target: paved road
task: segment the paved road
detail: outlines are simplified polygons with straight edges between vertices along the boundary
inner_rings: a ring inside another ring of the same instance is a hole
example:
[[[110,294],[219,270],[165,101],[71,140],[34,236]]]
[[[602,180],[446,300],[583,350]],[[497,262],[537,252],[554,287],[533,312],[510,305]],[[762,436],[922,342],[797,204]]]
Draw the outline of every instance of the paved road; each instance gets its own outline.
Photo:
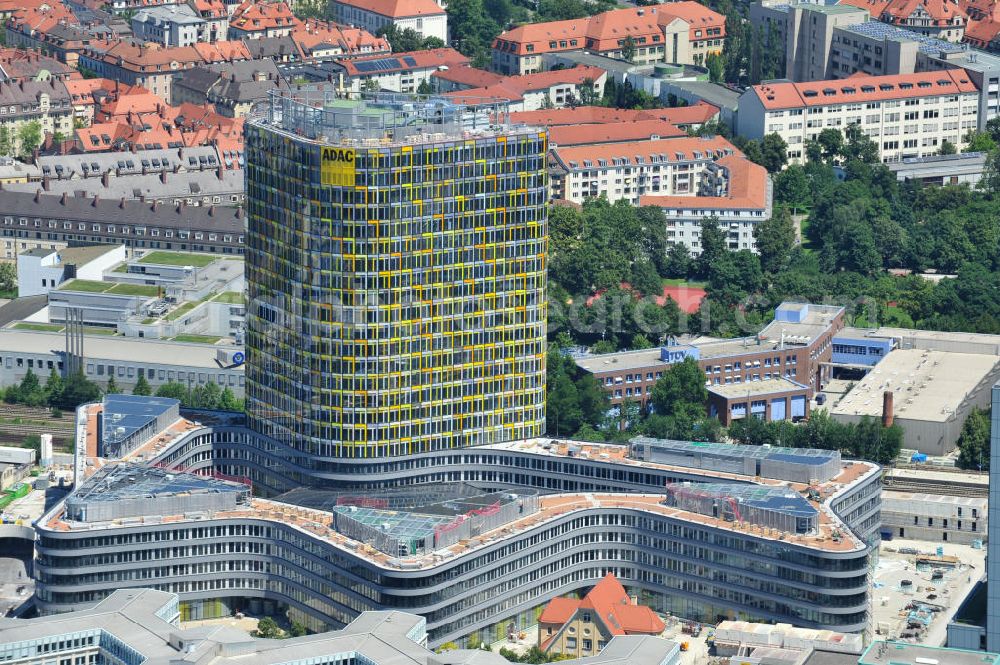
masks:
[[[43,295],[15,299],[0,307],[0,327],[5,326],[15,321],[19,321],[28,317],[41,309],[47,304],[47,296]]]

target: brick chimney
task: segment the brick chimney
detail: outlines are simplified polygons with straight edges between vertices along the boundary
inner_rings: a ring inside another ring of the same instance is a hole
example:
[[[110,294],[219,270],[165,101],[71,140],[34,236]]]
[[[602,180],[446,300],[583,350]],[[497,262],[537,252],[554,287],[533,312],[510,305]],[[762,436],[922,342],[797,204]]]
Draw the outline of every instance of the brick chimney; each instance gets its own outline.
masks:
[[[167,172],[165,171],[161,171],[160,176],[161,183],[166,184],[167,180]]]
[[[67,202],[67,193],[64,191],[61,197],[60,202],[63,206],[65,206]]]
[[[100,200],[99,195],[95,194],[92,202],[92,206],[96,208],[97,207]]]
[[[105,188],[109,186],[109,181],[110,179],[109,172],[104,172],[101,177],[101,180],[102,184]]]
[[[892,390],[885,390],[883,394],[882,426],[886,428],[891,427],[894,421],[894,395]]]
[[[42,187],[45,191],[49,191],[50,189],[50,178],[49,176],[45,176],[42,180]]]

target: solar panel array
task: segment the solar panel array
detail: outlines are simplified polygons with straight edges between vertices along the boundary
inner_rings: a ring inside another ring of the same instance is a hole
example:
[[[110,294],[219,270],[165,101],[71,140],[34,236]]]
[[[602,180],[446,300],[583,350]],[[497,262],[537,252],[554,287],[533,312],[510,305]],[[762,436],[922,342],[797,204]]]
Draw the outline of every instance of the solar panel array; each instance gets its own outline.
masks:
[[[923,53],[935,55],[941,52],[952,53],[965,51],[964,46],[921,34],[878,21],[866,21],[866,22],[845,27],[844,29],[866,37],[885,40],[914,41],[918,42],[918,49]]]

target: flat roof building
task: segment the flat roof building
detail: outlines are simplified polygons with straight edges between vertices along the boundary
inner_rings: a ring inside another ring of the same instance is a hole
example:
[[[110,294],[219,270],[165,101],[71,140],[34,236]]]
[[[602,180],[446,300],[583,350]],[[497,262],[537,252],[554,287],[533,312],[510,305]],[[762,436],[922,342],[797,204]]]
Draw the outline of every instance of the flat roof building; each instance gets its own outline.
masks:
[[[671,365],[689,356],[695,359],[705,373],[707,387],[716,391],[720,399],[726,399],[726,404],[718,403],[716,409],[730,408],[734,402],[731,398],[746,397],[749,388],[751,394],[779,390],[774,399],[791,399],[785,418],[806,417],[808,400],[830,376],[831,339],[843,326],[843,307],[798,303],[782,303],[775,311],[775,318],[756,335],[731,339],[697,339],[685,344],[674,342],[660,348],[578,356],[573,358],[579,368],[594,375],[604,387],[614,406],[628,400],[646,404],[655,383]],[[758,389],[752,383],[773,381]]]
[[[243,396],[245,371],[243,366],[219,361],[219,352],[237,347],[97,335],[85,337],[83,371],[87,378],[103,386],[113,373],[118,387],[131,391],[140,376],[145,377],[153,389],[170,381],[177,381],[192,387],[214,382],[221,388],[229,387],[237,396]],[[0,385],[7,386],[20,382],[29,369],[41,377],[47,376],[51,370],[64,371],[65,351],[64,336],[60,333],[32,330],[2,329],[0,333]]]
[[[184,661],[219,665],[250,663],[254,665],[277,665],[308,662],[365,663],[369,665],[503,665],[509,661],[492,652],[461,650],[438,654],[427,649],[426,622],[422,617],[399,611],[372,611],[362,613],[340,630],[280,640],[251,637],[247,632],[227,626],[182,627],[177,594],[146,588],[115,591],[91,609],[31,619],[0,619],[0,653],[27,665],[42,665],[52,658],[75,657],[91,658],[98,662],[112,659],[125,665],[167,665]],[[586,659],[586,665],[620,665],[644,663],[678,665],[679,644],[650,636],[620,636],[611,640],[601,653]],[[566,665],[585,662],[573,660]]]
[[[989,403],[989,389],[1000,377],[1000,358],[984,354],[958,353],[912,349],[898,349],[891,352],[842,398],[829,406],[830,415],[837,421],[855,423],[866,417],[880,419],[883,415],[883,392],[892,392],[893,421],[901,426],[904,432],[903,446],[928,455],[945,456],[953,450],[966,416],[973,407],[986,407]]]

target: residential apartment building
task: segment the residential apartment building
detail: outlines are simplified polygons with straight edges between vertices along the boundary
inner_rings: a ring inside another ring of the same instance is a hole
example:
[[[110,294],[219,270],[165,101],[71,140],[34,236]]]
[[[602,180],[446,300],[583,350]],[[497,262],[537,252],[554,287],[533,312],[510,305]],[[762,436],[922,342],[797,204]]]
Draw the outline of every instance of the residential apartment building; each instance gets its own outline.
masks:
[[[640,196],[639,205],[660,207],[667,220],[666,240],[672,244],[683,244],[693,255],[700,255],[702,249],[700,241],[702,221],[708,217],[715,217],[727,235],[727,246],[733,251],[745,249],[756,252],[755,230],[757,225],[769,219],[772,213],[772,183],[765,168],[748,160],[744,156],[735,154],[722,157],[706,165],[696,191],[693,195],[663,196],[653,194]]]
[[[493,43],[493,69],[506,74],[523,74],[542,71],[545,54],[585,50],[591,53],[622,59],[631,51],[631,61],[638,64],[665,62],[687,64],[702,64],[709,53],[721,53],[725,35],[725,17],[696,2],[685,1],[613,10],[588,18],[523,25],[500,34]]]
[[[447,14],[442,4],[431,0],[332,0],[330,8],[336,21],[342,24],[356,26],[373,33],[392,25],[400,31],[410,29],[425,37],[434,37],[442,40],[445,44],[449,44]]]
[[[416,93],[422,82],[431,83],[431,76],[442,67],[452,67],[468,65],[469,59],[457,51],[448,47],[436,49],[394,54],[390,56],[370,56],[319,63],[297,67],[293,66],[283,69],[290,76],[300,75],[318,82],[329,81],[331,76],[339,89],[356,92],[379,90],[404,93]]]
[[[20,129],[32,123],[37,123],[40,131],[39,140],[44,139],[45,134],[61,133],[64,138],[72,136],[74,111],[70,95],[63,80],[51,78],[45,81],[23,80],[16,82],[0,83],[0,127],[10,135],[12,153],[20,153],[25,148],[21,144]]]
[[[244,218],[242,208],[227,208],[212,206],[189,206],[183,202],[173,205],[116,199],[102,199],[98,194],[91,197],[71,196],[65,193],[59,197],[10,191],[0,196],[0,240],[18,244],[10,249],[18,251],[35,247],[48,248],[52,245],[114,243],[137,249],[165,249],[233,254],[244,254]]]
[[[815,139],[824,128],[834,128],[843,131],[850,125],[857,125],[878,147],[880,160],[890,162],[936,154],[945,139],[962,150],[966,133],[979,127],[979,90],[964,70],[956,69],[915,74],[877,77],[854,77],[848,80],[819,81],[808,83],[769,83],[751,87],[739,98],[738,133],[753,140],[775,132],[788,144],[788,158],[793,164],[804,161],[806,141]]]
[[[288,86],[273,60],[247,60],[228,63],[218,63],[195,67],[174,78],[172,85],[172,98],[176,104],[188,102],[197,105],[212,104],[219,113],[228,117],[243,118],[249,113],[254,104],[265,100],[269,92],[276,90],[286,90]]]
[[[598,67],[581,66],[517,76],[504,77],[493,85],[444,93],[449,98],[457,101],[464,99],[470,100],[496,98],[509,100],[511,112],[533,111],[545,108],[561,108],[578,103],[584,94],[584,88],[595,99],[602,95],[607,76],[605,71]],[[432,76],[436,76],[441,72],[433,72]]]
[[[122,41],[88,48],[81,53],[79,59],[80,66],[87,68],[99,76],[117,81],[124,84],[141,86],[162,98],[167,104],[171,103],[172,87],[173,78],[180,73],[204,62],[202,55],[192,46],[165,47],[155,43],[137,45],[129,42]]]
[[[711,340],[687,344],[673,343],[660,348],[581,356],[575,359],[578,368],[593,375],[604,388],[614,406],[629,401],[647,404],[655,383],[671,365],[690,357],[696,360],[705,374],[706,387],[725,398],[726,409],[716,407],[720,419],[744,415],[753,411],[740,412],[746,405],[748,394],[758,389],[779,394],[782,399],[793,393],[790,406],[784,413],[790,418],[804,417],[807,413],[808,401],[831,376],[830,362],[832,337],[843,327],[844,310],[840,307],[799,303],[782,303],[775,311],[775,319],[755,336],[725,340]]]
[[[290,35],[294,29],[300,25],[300,21],[293,13],[288,3],[284,0],[245,0],[234,9],[229,21],[229,38],[234,40],[270,38]]]
[[[65,81],[79,75],[75,69],[57,60],[38,51],[13,48],[0,48],[0,81],[4,82],[15,83],[32,80],[37,81],[44,81],[50,78],[56,78]]]
[[[159,43],[164,46],[190,46],[200,41],[208,41],[209,33],[206,29],[206,22],[190,6],[183,4],[176,4],[141,9],[131,19],[133,35],[142,41]]]
[[[873,18],[900,27],[925,35],[953,42],[962,42],[964,35],[965,27],[968,21],[968,15],[958,0],[889,0]],[[867,0],[847,0],[847,4],[855,4],[862,7],[870,6]]]
[[[739,151],[727,140],[720,136],[708,137],[689,137],[555,148],[550,153],[551,194],[553,198],[582,203],[589,198],[604,196],[611,202],[624,200],[638,206],[642,196],[696,196],[709,164],[727,155],[740,155]]]

